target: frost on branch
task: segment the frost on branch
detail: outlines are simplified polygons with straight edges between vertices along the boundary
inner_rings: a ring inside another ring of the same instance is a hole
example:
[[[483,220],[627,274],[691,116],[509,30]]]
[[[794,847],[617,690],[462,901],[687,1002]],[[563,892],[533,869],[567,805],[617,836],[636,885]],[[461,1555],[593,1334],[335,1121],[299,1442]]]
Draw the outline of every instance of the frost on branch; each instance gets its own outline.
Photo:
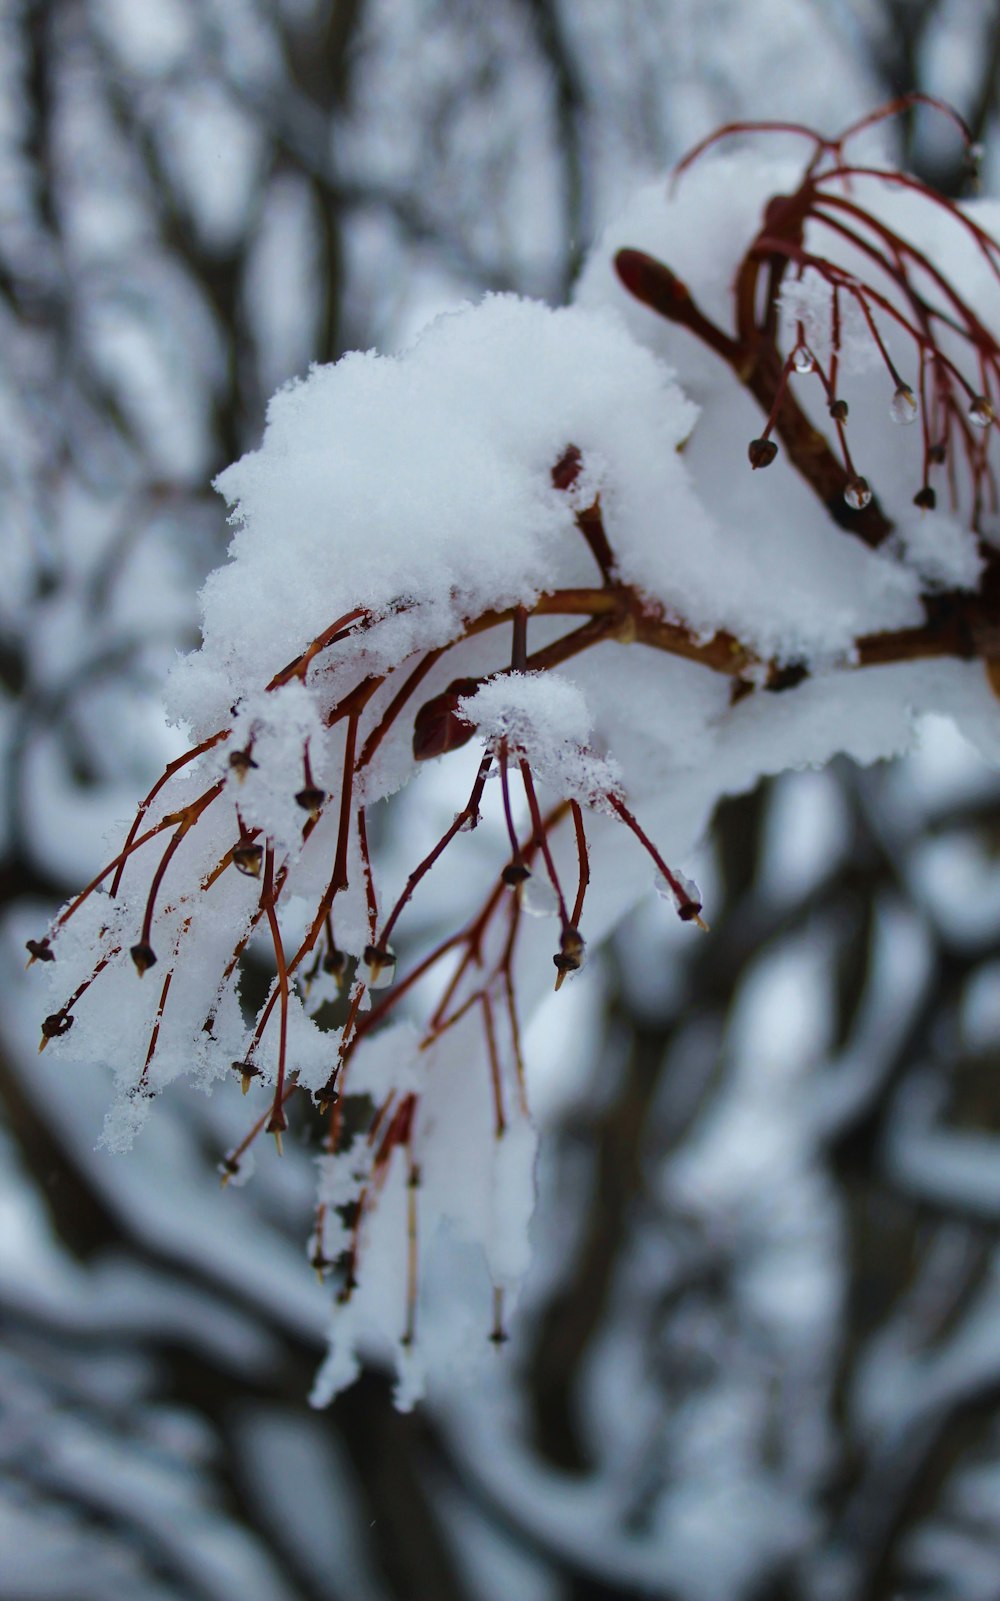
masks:
[[[42,1045],[111,1065],[119,1091],[104,1137],[115,1148],[135,1135],[155,1098],[184,1073],[252,1095],[247,1136],[222,1162],[225,1176],[242,1179],[253,1142],[269,1132],[280,1150],[292,1114],[317,1118],[325,1144],[310,1259],[332,1283],[336,1309],[320,1398],[349,1383],[364,1352],[396,1353],[404,1402],[420,1394],[428,1361],[450,1365],[470,1326],[499,1344],[526,1259],[534,1145],[519,1022],[545,986],[575,979],[587,950],[654,880],[684,920],[702,922],[699,892],[671,863],[687,856],[718,799],[769,772],[847,752],[866,762],[904,748],[917,712],[948,712],[990,753],[997,754],[997,500],[993,414],[1000,405],[1000,257],[993,206],[953,207],[906,176],[852,154],[858,129],[833,142],[802,131],[801,161],[700,148],[672,179],[640,194],[592,257],[575,308],[556,310],[502,296],[439,319],[398,359],[357,353],[276,395],[261,446],[218,479],[234,515],[230,559],[203,590],[203,645],[171,675],[167,705],[196,741],[151,790],[112,861],[31,947],[54,991]],[[433,761],[454,774],[454,808],[400,873],[370,846],[395,795]],[[433,908],[462,905],[446,932],[414,937],[413,907]],[[251,955],[274,975],[255,1016],[240,992]],[[446,1262],[459,1253],[466,1312],[435,1324],[435,1307],[454,1293]]]

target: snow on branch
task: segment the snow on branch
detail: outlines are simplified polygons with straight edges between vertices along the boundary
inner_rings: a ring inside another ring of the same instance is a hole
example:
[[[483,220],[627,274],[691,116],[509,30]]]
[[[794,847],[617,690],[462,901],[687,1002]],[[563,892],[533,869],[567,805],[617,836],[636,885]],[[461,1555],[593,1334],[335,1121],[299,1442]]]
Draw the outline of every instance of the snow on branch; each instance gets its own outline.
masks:
[[[574,306],[559,310],[501,295],[440,318],[400,357],[354,354],[282,390],[271,403],[262,445],[218,478],[235,526],[229,559],[203,589],[203,645],[171,674],[167,710],[195,739],[144,798],[117,854],[28,950],[50,975],[55,997],[41,1045],[112,1066],[119,1092],[103,1138],[116,1149],[135,1136],[155,1099],[183,1074],[253,1090],[259,1114],[221,1168],[235,1179],[262,1132],[281,1146],[291,1115],[319,1119],[325,1145],[310,1259],[337,1287],[330,1357],[317,1386],[323,1399],[351,1380],[365,1351],[396,1352],[404,1403],[420,1393],[429,1352],[424,1261],[446,1233],[482,1248],[481,1327],[498,1343],[526,1260],[534,1146],[520,1028],[546,981],[559,987],[655,877],[683,920],[702,924],[699,891],[679,870],[720,798],[770,772],[847,752],[867,762],[905,747],[916,712],[946,712],[995,757],[1000,650],[996,416],[1000,408],[1000,249],[995,205],[956,206],[853,148],[892,107],[832,140],[802,129],[804,160],[770,159],[758,141],[727,155],[706,140],[665,184],[640,193],[591,256]],[[454,812],[396,882],[372,843],[385,804],[437,762],[455,771]],[[240,988],[251,961],[270,965],[267,997],[252,1016]],[[427,912],[457,904],[462,916],[428,941]]]

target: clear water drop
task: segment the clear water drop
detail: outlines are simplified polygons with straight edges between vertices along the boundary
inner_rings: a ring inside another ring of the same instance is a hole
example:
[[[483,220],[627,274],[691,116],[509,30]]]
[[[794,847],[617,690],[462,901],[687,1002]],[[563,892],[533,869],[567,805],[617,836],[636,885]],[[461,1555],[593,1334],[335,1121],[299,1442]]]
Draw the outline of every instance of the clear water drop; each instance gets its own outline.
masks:
[[[793,356],[793,366],[796,373],[805,374],[815,371],[816,363],[813,354],[806,346],[800,344]]]
[[[528,915],[536,917],[548,917],[558,914],[559,904],[555,890],[549,879],[536,873],[522,883],[520,891],[520,906]]]
[[[918,415],[918,404],[914,392],[907,386],[901,385],[895,392],[890,405],[890,413],[892,420],[901,425],[906,426],[913,424],[916,420]]]
[[[987,429],[995,419],[994,409],[988,397],[980,395],[975,397],[970,405],[968,416],[971,424],[978,428]]]
[[[867,480],[858,475],[849,480],[844,491],[844,498],[848,506],[855,510],[864,509],[872,501],[872,492]]]

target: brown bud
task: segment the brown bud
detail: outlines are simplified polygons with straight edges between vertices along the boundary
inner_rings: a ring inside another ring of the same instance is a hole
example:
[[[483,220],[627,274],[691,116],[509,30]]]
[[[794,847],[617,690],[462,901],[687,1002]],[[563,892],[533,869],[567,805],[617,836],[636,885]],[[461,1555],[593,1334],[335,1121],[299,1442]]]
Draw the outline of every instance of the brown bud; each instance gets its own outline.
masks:
[[[247,842],[241,842],[234,847],[232,853],[232,860],[235,867],[245,875],[256,879],[260,876],[263,858],[263,848],[259,845]]]
[[[149,942],[141,941],[130,948],[130,956],[141,978],[157,961],[156,955]]]
[[[230,752],[228,762],[238,780],[242,781],[250,769],[256,769],[258,765],[251,757],[249,750],[237,750]]]
[[[394,979],[396,966],[396,957],[392,948],[387,945],[370,944],[364,949],[363,960],[366,970],[366,980],[369,987],[375,989],[388,987]]]
[[[829,413],[832,419],[838,422],[843,423],[847,421],[848,415],[848,403],[844,400],[840,398],[836,398],[829,403]]]
[[[325,973],[336,978],[338,982],[342,980],[346,970],[348,962],[347,953],[336,947],[332,947],[327,950],[322,962],[322,968]]]
[[[318,1277],[322,1280],[326,1273],[330,1271],[333,1264],[323,1253],[320,1247],[317,1246],[310,1258],[310,1265],[317,1274]]]
[[[58,1037],[67,1033],[72,1026],[74,1021],[73,1015],[68,1013],[63,1009],[46,1017],[42,1022],[41,1029],[44,1040]]]
[[[502,881],[507,888],[515,889],[532,876],[530,870],[521,860],[517,860],[504,867],[501,874]]]
[[[340,1093],[336,1085],[337,1073],[335,1069],[327,1082],[317,1093],[316,1098],[319,1111],[325,1117],[340,1101]]]
[[[240,1073],[242,1093],[247,1095],[252,1079],[260,1076],[260,1069],[248,1060],[234,1060],[231,1065],[235,1072]]]
[[[748,447],[748,459],[753,470],[765,468],[771,464],[777,456],[778,450],[777,444],[769,438],[758,438],[751,441]]]
[[[553,956],[553,962],[557,970],[556,990],[560,988],[565,977],[569,974],[577,971],[582,967],[585,955],[585,943],[578,929],[568,925],[561,935],[559,952]]]
[[[641,302],[666,317],[673,318],[690,299],[689,289],[666,265],[642,251],[627,248],[619,251],[614,260],[615,270],[624,287]]]
[[[480,685],[476,679],[460,679],[452,682],[447,689],[425,703],[416,714],[413,733],[413,754],[416,761],[428,760],[464,746],[475,733],[474,727],[457,713],[459,699],[475,694]]]
[[[219,1170],[221,1174],[221,1180],[223,1187],[234,1177],[240,1172],[240,1163],[233,1155],[228,1155],[219,1163]]]
[[[283,1155],[282,1137],[288,1128],[288,1121],[283,1109],[280,1105],[275,1107],[265,1127],[265,1132],[272,1134],[275,1139],[276,1148],[279,1155]]]
[[[936,505],[936,492],[930,485],[925,485],[913,496],[913,504],[923,510],[933,510]]]
[[[932,464],[939,465],[944,464],[947,459],[947,441],[940,441],[931,444],[928,449],[928,459]]]
[[[314,820],[319,817],[321,809],[326,799],[326,792],[314,785],[308,785],[295,794],[295,801],[303,810],[307,811]]]
[[[50,945],[50,941],[47,936],[39,941],[29,939],[26,943],[26,949],[30,952],[31,961],[38,960],[45,962],[54,961],[55,957]]]
[[[578,446],[570,445],[556,464],[552,469],[551,474],[552,483],[555,488],[563,491],[568,490],[578,477],[582,468],[582,458]]]

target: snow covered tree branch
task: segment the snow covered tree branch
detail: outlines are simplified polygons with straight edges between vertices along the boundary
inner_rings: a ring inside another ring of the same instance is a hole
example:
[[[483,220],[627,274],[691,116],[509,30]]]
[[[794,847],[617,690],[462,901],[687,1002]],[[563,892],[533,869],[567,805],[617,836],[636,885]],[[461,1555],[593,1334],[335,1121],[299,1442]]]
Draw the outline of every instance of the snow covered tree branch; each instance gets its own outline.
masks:
[[[520,1025],[548,980],[560,986],[654,880],[684,921],[701,923],[701,895],[681,870],[718,800],[769,773],[847,753],[864,762],[905,749],[915,712],[942,711],[996,756],[998,495],[992,446],[1000,400],[1000,257],[995,206],[949,203],[880,158],[877,131],[899,102],[830,139],[784,124],[726,128],[633,202],[592,255],[570,309],[499,296],[439,319],[400,358],[353,354],[275,396],[262,446],[219,476],[236,524],[230,560],[204,587],[202,647],[171,673],[168,710],[194,737],[143,801],[119,852],[28,950],[51,973],[55,997],[41,1043],[113,1067],[119,1092],[104,1140],[124,1146],[174,1079],[237,1080],[258,1102],[246,1138],[223,1158],[224,1177],[242,1182],[262,1132],[281,1143],[297,1108],[322,1120],[325,1140],[311,1258],[338,1294],[331,1353],[316,1392],[326,1398],[356,1375],[358,1354],[374,1346],[398,1355],[403,1402],[421,1393],[434,1257],[454,1236],[482,1247],[481,1277],[466,1276],[472,1310],[497,1343],[527,1258],[533,1150]],[[450,928],[407,939],[407,924],[429,875],[449,878]],[[274,978],[256,1009],[240,991],[252,953],[269,960]],[[798,136],[804,157],[767,156],[769,133]],[[719,138],[754,133],[749,149],[722,155]]]

